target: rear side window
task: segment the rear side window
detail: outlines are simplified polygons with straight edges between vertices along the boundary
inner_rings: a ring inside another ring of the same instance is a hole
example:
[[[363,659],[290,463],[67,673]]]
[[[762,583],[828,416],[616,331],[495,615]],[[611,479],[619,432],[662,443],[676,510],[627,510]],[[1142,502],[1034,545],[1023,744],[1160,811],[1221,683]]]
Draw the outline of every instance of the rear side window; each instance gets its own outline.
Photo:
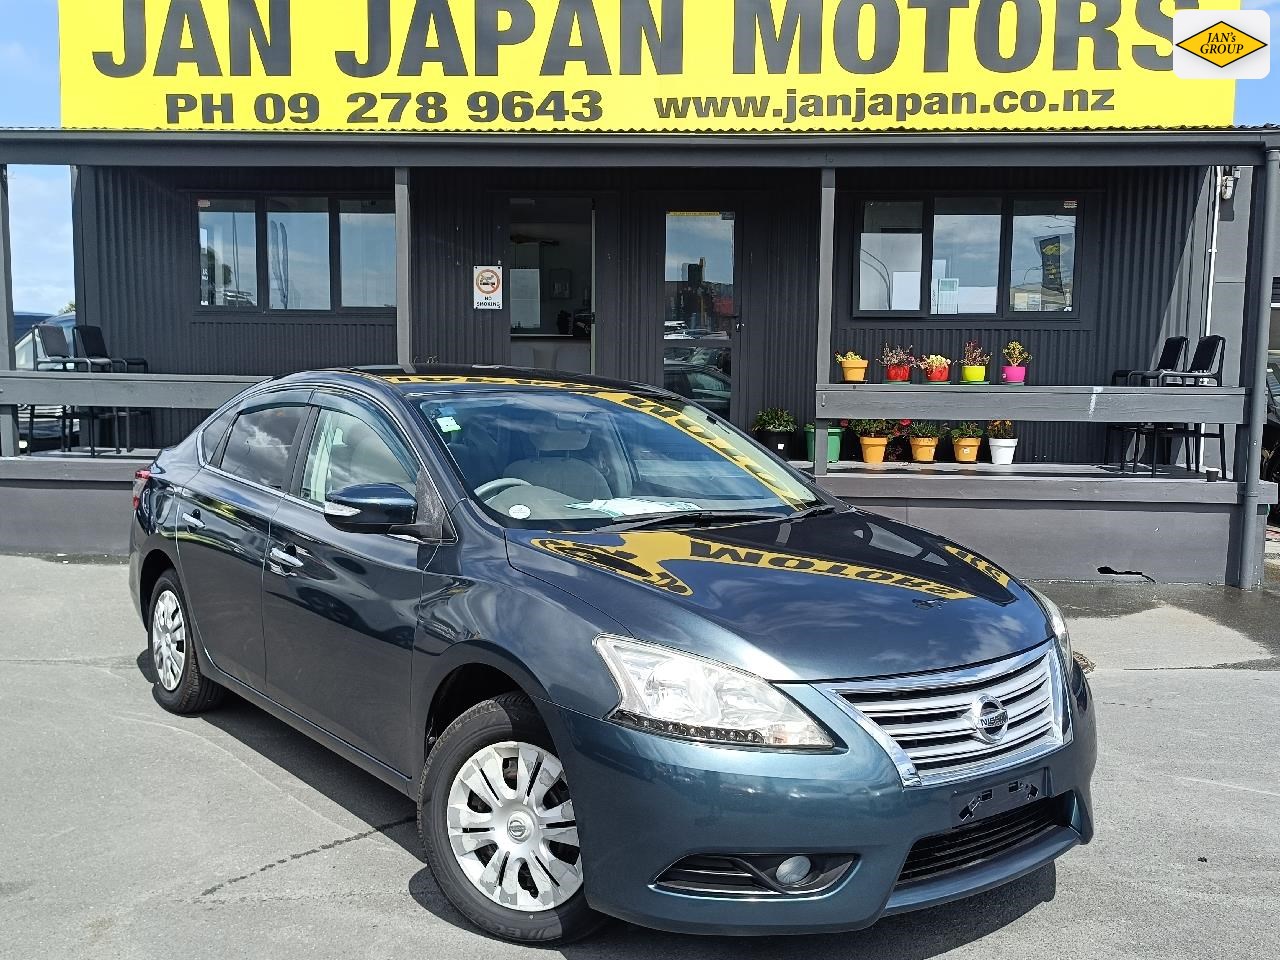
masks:
[[[291,453],[308,408],[298,405],[260,409],[241,415],[232,428],[222,459],[221,468],[230,474],[278,490],[284,490]]]
[[[236,410],[232,407],[213,420],[201,433],[200,444],[202,456],[206,462],[212,462],[220,444],[235,416]]]

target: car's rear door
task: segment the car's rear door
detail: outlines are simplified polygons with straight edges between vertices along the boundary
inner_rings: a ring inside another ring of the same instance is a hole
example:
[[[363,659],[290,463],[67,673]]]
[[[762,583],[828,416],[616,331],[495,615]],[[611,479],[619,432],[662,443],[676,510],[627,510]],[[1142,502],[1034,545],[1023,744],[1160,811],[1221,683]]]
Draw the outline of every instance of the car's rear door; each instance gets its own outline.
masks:
[[[298,442],[307,419],[310,390],[290,390],[261,395],[244,404],[209,461],[184,488],[177,520],[178,558],[189,608],[205,651],[218,669],[247,684],[260,688],[266,676],[261,613],[261,580],[269,539],[269,526],[290,477]]]
[[[394,769],[406,771],[410,755],[411,662],[424,576],[437,547],[402,536],[340,531],[328,523],[322,509],[327,493],[357,484],[394,483],[415,494],[420,464],[398,425],[370,400],[318,390],[312,400],[314,411],[295,470],[292,495],[284,499],[272,522],[263,587],[263,617],[270,694],[294,711]]]

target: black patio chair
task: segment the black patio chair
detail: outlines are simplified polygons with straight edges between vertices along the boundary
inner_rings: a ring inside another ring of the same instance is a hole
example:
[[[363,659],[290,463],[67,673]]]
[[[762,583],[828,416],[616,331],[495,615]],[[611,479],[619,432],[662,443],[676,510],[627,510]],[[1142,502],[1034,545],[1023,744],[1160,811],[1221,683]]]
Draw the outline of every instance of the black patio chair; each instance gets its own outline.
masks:
[[[33,366],[36,371],[63,371],[90,370],[89,364],[82,358],[75,357],[63,328],[55,324],[37,324],[32,328],[35,349]],[[70,448],[74,417],[70,408],[66,406],[39,407],[33,403],[27,407],[28,428],[27,432],[29,452],[33,451],[37,437],[36,420],[56,420],[59,425],[59,450],[66,453]]]
[[[1181,370],[1189,339],[1184,336],[1167,337],[1156,361],[1155,369],[1147,370],[1118,369],[1113,372],[1111,386],[1153,385],[1161,373]],[[1126,439],[1122,446],[1120,461],[1122,467],[1127,462],[1128,446],[1128,436],[1131,432],[1133,424],[1116,424],[1106,425],[1104,440],[1103,463],[1112,463],[1110,452],[1113,438],[1117,433]]]
[[[1135,472],[1139,461],[1138,439],[1146,440],[1151,459],[1151,473],[1155,475],[1162,447],[1178,438],[1184,440],[1184,456],[1188,471],[1198,473],[1201,467],[1200,445],[1203,440],[1215,439],[1219,442],[1220,461],[1224,480],[1228,475],[1225,434],[1225,424],[1219,423],[1216,431],[1208,431],[1205,424],[1153,424],[1135,425],[1130,428],[1135,440],[1134,447],[1133,468]],[[1226,344],[1225,338],[1218,334],[1200,338],[1187,368],[1181,371],[1162,371],[1154,379],[1154,386],[1173,386],[1192,387],[1221,386]]]
[[[77,356],[84,358],[97,368],[106,368],[114,372],[130,372],[134,370],[145,373],[149,372],[149,365],[147,359],[132,357],[112,357],[108,351],[102,329],[97,326],[76,324],[73,329]]]
[[[149,363],[145,358],[131,357],[112,357],[108,349],[101,326],[76,324],[73,329],[77,355],[87,360],[92,370],[104,372],[149,372]],[[134,448],[132,438],[132,419],[137,414],[149,417],[149,411],[136,411],[130,408],[112,408],[109,415],[113,428],[113,438],[116,443],[116,453],[120,452],[118,436],[120,419],[124,420],[124,448],[131,452]],[[91,454],[96,453],[96,445],[91,436]]]

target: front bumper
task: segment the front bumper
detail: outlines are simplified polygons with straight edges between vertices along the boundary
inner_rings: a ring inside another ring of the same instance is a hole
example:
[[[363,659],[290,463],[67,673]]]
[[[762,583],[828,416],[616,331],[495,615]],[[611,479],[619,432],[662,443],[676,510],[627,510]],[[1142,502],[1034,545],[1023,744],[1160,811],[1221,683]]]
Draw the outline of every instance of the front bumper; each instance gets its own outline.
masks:
[[[931,787],[905,788],[886,752],[822,694],[810,687],[787,687],[789,692],[843,740],[848,749],[822,754],[783,753],[716,747],[661,738],[563,709],[554,712],[578,821],[588,902],[599,911],[645,926],[680,932],[715,934],[765,934],[831,932],[864,928],[885,915],[926,907],[975,894],[1027,874],[1093,837],[1089,784],[1096,758],[1096,733],[1088,686],[1077,669],[1071,685],[1072,742],[1052,753],[979,779]],[[1045,769],[1050,796],[1059,798],[1067,821],[1008,851],[976,864],[907,885],[896,885],[905,860],[917,840],[947,832],[954,824],[953,801],[957,795],[1008,782]],[[818,894],[781,896],[729,896],[674,891],[658,886],[655,880],[681,857],[715,855],[856,854],[858,860],[839,882]]]

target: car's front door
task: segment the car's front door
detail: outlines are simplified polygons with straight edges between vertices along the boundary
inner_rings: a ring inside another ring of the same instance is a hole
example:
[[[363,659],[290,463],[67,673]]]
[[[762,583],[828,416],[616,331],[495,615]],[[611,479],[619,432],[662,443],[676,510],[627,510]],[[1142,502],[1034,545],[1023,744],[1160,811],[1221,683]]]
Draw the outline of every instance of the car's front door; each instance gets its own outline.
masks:
[[[218,669],[251,686],[261,687],[265,676],[260,594],[263,568],[268,546],[269,526],[290,477],[298,438],[307,419],[310,390],[294,390],[268,394],[249,401],[239,412],[224,440],[218,440],[208,463],[183,490],[177,525],[178,556],[189,608],[204,649]]]
[[[342,532],[327,522],[322,508],[328,494],[356,484],[393,483],[414,494],[420,465],[397,427],[374,405],[345,396],[317,392],[313,399],[314,411],[295,470],[291,496],[283,501],[273,520],[263,586],[263,626],[266,640],[269,692],[291,709],[388,766],[403,771],[408,767],[412,652],[423,586],[423,572],[437,548],[400,535]]]

